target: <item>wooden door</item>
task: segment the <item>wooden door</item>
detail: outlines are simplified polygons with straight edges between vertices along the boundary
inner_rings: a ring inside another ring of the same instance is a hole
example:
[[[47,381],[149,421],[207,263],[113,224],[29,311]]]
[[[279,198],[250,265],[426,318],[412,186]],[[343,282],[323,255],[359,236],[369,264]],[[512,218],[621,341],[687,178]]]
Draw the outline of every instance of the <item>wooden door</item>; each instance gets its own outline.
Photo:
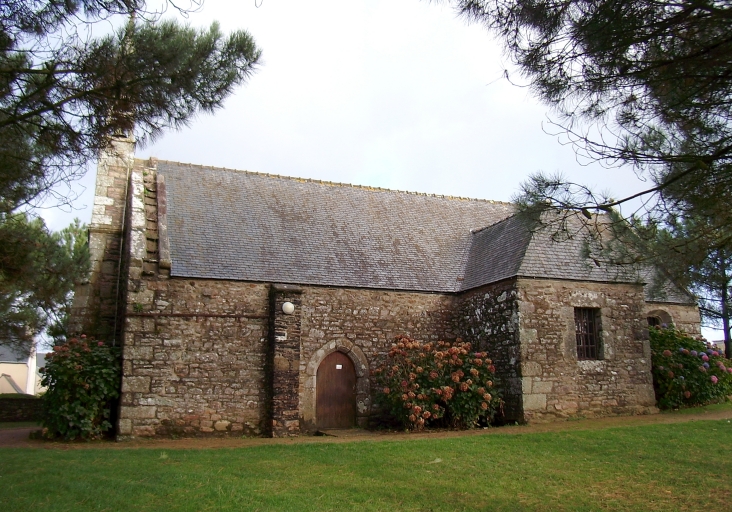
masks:
[[[356,414],[356,380],[355,369],[352,361],[346,354],[339,352],[333,352],[322,361],[318,369],[316,379],[316,418],[318,428],[350,428],[355,426]]]

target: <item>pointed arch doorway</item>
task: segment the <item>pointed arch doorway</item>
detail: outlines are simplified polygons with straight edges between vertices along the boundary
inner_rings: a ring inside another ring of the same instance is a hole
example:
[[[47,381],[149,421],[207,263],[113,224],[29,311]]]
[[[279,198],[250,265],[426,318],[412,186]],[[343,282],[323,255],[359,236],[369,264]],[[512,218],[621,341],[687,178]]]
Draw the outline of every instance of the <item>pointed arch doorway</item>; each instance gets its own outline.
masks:
[[[324,358],[317,370],[316,383],[316,422],[319,429],[353,428],[356,424],[356,374],[354,364],[347,355],[339,351],[335,351]]]

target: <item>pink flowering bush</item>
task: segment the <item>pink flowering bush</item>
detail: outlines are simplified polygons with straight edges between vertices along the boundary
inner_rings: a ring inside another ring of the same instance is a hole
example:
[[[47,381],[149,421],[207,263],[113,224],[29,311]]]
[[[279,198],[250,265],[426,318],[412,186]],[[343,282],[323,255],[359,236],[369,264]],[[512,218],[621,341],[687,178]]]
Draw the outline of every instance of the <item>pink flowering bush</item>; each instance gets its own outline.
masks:
[[[53,352],[47,355],[45,368],[40,370],[43,374],[42,385],[49,387],[43,396],[43,416],[44,436],[51,438],[61,437],[70,441],[77,438],[88,439],[99,438],[112,427],[110,420],[112,402],[120,395],[120,352],[118,348],[109,346],[103,342],[82,336],[80,339],[72,338],[66,343],[54,347]]]
[[[495,367],[485,352],[473,352],[471,344],[458,341],[452,344],[442,341],[435,343],[422,343],[405,336],[397,336],[384,365],[374,370],[374,380],[377,386],[375,395],[377,403],[396,420],[408,428],[418,430],[431,426],[445,425],[460,428],[471,428],[479,424],[488,424],[502,407],[502,401],[494,387]]]
[[[696,406],[726,400],[732,393],[732,361],[727,359],[719,352],[709,348],[702,342],[694,339],[672,328],[666,330],[656,327],[649,330],[652,354],[654,388],[659,407],[665,409],[686,406]]]

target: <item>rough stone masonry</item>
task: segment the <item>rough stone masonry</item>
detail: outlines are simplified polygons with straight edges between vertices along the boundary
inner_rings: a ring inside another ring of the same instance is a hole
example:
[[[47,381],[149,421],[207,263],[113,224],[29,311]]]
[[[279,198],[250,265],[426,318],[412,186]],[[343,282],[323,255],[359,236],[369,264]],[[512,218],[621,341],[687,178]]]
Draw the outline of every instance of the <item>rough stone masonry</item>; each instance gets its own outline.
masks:
[[[316,395],[318,365],[335,350],[346,354],[355,365],[357,426],[367,426],[374,406],[370,369],[382,363],[395,336],[402,334],[424,341],[465,339],[494,359],[509,421],[549,421],[568,417],[655,412],[647,334],[647,316],[661,316],[693,334],[699,334],[699,315],[691,297],[667,285],[668,295],[653,298],[642,280],[616,277],[579,261],[580,245],[553,245],[547,236],[530,231],[514,214],[511,204],[392,191],[133,158],[133,141],[120,139],[100,160],[90,238],[92,269],[88,283],[77,289],[73,313],[73,328],[123,345],[123,375],[117,437],[241,435],[291,436],[318,430]],[[599,358],[581,361],[577,354],[575,311],[588,309],[598,316]],[[285,301],[295,306],[291,314],[282,311]]]

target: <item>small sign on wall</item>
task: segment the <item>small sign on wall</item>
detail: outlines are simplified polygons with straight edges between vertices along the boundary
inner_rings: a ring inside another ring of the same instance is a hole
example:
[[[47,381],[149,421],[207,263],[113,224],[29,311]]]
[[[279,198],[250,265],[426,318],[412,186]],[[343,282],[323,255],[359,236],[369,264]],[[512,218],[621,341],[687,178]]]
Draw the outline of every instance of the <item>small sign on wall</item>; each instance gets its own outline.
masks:
[[[342,370],[342,365],[340,364],[336,364],[336,369],[340,370],[341,368]]]

